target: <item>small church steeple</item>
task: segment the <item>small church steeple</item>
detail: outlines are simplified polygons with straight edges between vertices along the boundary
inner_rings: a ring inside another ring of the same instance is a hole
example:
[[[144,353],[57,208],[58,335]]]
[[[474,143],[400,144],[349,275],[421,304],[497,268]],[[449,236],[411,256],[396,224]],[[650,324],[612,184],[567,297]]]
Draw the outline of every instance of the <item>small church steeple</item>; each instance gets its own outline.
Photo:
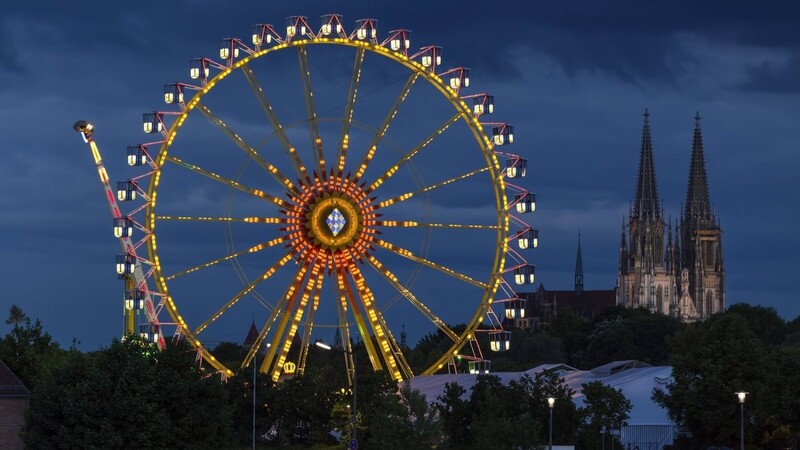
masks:
[[[578,244],[576,260],[575,273],[575,291],[577,296],[581,296],[583,294],[584,284],[584,278],[583,271],[582,258],[581,245],[580,232],[579,230],[578,239]]]

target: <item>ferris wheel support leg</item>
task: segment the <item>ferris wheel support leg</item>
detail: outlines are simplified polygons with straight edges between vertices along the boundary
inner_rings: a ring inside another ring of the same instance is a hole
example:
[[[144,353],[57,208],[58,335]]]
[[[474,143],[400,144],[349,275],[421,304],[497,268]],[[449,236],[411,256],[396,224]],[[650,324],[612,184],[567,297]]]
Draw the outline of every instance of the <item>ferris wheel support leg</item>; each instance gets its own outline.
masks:
[[[74,124],[73,129],[81,134],[84,141],[90,148],[112,217],[116,219],[123,217],[110,184],[108,175],[101,157],[99,149],[93,137],[94,127],[91,123],[85,120],[79,120]],[[127,277],[125,288],[129,289],[129,280],[133,285],[132,289],[145,288],[144,299],[144,308],[148,323],[158,327],[159,323],[154,304],[149,292],[146,288],[146,278],[140,262],[136,261],[134,272]],[[135,311],[127,309],[123,304],[124,312],[123,332],[125,336],[135,333]],[[122,252],[132,256],[136,259],[136,250],[130,236],[122,236],[118,238]],[[159,333],[155,342],[159,349],[163,349],[165,345],[163,334]]]
[[[124,331],[123,337],[129,336],[135,334],[135,314],[133,310],[128,308],[123,304],[124,318]],[[125,277],[125,286],[126,292],[132,292],[135,288],[135,284],[134,280],[130,277]]]

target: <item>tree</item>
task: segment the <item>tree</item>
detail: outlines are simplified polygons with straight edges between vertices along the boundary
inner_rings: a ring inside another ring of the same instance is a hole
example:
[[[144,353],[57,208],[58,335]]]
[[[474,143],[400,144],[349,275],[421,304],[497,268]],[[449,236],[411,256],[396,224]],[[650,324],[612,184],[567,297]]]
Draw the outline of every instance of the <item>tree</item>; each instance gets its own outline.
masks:
[[[607,311],[594,322],[591,334],[586,337],[585,345],[572,356],[580,368],[588,369],[614,361],[634,359],[656,365],[663,365],[668,363],[669,350],[666,339],[682,328],[683,324],[678,319],[658,313],[653,313],[643,308],[615,308]]]
[[[5,321],[6,325],[13,325],[15,326],[25,321],[27,317],[20,307],[15,304],[10,307],[9,316]]]
[[[571,398],[573,393],[555,371],[539,372],[532,378],[526,375],[505,385],[495,376],[479,376],[471,390],[469,399],[463,398],[466,393],[464,388],[454,383],[447,384],[443,395],[438,398],[437,405],[441,419],[444,438],[443,448],[452,449],[470,448],[475,449],[513,448],[523,449],[536,448],[549,440],[550,409],[546,398],[554,397],[557,405],[553,408],[554,441],[564,443],[574,441],[573,431],[580,425],[580,416]]]
[[[447,449],[470,448],[469,435],[465,432],[471,423],[472,413],[466,400],[462,398],[466,395],[466,390],[458,384],[453,382],[445,385],[444,393],[438,397],[436,406],[440,416],[442,424],[444,441],[443,448]]]
[[[786,328],[786,338],[784,342],[785,345],[792,345],[800,348],[800,316],[787,323]]]
[[[369,439],[365,441],[366,448],[390,448],[400,450],[411,450],[436,448],[440,445],[442,436],[441,424],[435,406],[428,404],[424,395],[406,384],[396,393],[388,393],[379,397],[380,401],[373,407],[376,413],[370,428]]]
[[[522,329],[511,329],[511,346],[509,350],[501,352],[497,352],[492,355],[492,370],[498,372],[523,371],[542,364],[551,363],[565,363],[566,359],[561,350],[561,343],[558,337]],[[489,333],[478,333],[477,337],[481,348],[490,348]]]
[[[669,340],[673,370],[672,375],[673,381],[667,385],[667,390],[655,389],[652,399],[665,408],[676,423],[685,427],[692,435],[692,445],[696,447],[721,444],[730,446],[739,441],[739,409],[734,393],[741,390],[750,392],[745,410],[745,420],[749,423],[746,440],[752,444],[757,433],[765,427],[765,421],[770,415],[765,394],[770,370],[769,354],[771,349],[749,329],[747,320],[737,313],[723,313],[712,317],[703,323],[694,323],[679,332]]]
[[[115,341],[108,349],[89,354],[71,352],[64,363],[52,371],[33,392],[22,435],[27,448],[195,448],[224,447],[229,444],[231,415],[224,389],[219,377],[204,373],[197,365],[194,351],[183,341],[176,343],[169,341],[163,352],[146,342],[132,336],[124,342]]]
[[[576,360],[575,356],[581,349],[585,348],[587,338],[592,330],[592,323],[588,320],[575,314],[572,310],[567,308],[559,311],[555,318],[548,326],[545,330],[546,334],[557,338],[561,341],[563,354],[567,357],[568,364],[575,366],[579,366],[579,361]]]
[[[775,400],[772,411],[774,417],[773,427],[777,429],[785,427],[787,432],[786,441],[781,443],[780,447],[789,447],[797,449],[800,442],[800,375],[800,347],[783,347],[773,353],[772,374],[768,393],[765,397]],[[779,444],[775,441],[773,448],[778,448]]]
[[[746,320],[749,329],[754,333],[756,337],[762,340],[767,344],[773,346],[780,345],[785,339],[787,332],[787,324],[778,314],[774,308],[747,304],[745,303],[736,303],[728,308],[726,313],[731,314],[737,314]]]
[[[310,445],[319,443],[330,444],[335,443],[335,439],[330,435],[332,419],[331,414],[336,397],[335,393],[339,388],[332,380],[333,369],[329,367],[316,372],[311,372],[285,380],[275,386],[274,396],[271,398],[269,408],[270,418],[273,422],[272,428],[275,434],[274,442],[281,446],[294,445]]]
[[[603,431],[618,430],[627,423],[632,404],[624,395],[620,389],[615,389],[599,381],[582,384],[582,393],[584,397],[584,405],[581,409],[581,413],[584,423],[579,432],[579,440],[584,448],[602,448],[600,439],[606,439]]]
[[[18,306],[12,305],[6,324],[13,324],[11,331],[0,340],[0,357],[30,390],[34,390],[40,381],[57,362],[64,353],[48,333],[44,331],[41,323],[38,319],[33,323]]]

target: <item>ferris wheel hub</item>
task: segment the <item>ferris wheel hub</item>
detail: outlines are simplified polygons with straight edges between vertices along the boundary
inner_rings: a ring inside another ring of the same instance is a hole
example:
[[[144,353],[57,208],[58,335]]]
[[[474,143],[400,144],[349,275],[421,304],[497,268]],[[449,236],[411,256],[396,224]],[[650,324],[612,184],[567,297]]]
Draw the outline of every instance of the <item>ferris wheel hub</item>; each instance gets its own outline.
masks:
[[[365,221],[365,205],[358,200],[363,198],[363,194],[358,186],[345,180],[336,180],[338,182],[317,184],[301,187],[302,194],[295,197],[299,202],[298,209],[304,211],[301,215],[307,237],[314,245],[330,253],[347,248],[354,248],[356,243],[361,239]],[[290,215],[298,216],[297,212],[289,212]]]

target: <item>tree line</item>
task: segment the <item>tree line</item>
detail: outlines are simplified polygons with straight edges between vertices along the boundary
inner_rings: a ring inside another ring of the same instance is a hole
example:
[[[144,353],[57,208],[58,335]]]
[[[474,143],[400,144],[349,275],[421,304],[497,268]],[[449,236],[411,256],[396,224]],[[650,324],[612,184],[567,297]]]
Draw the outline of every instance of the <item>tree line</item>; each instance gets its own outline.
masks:
[[[81,352],[74,346],[63,350],[42,327],[14,305],[6,323],[11,329],[0,341],[0,356],[33,392],[22,436],[28,448],[249,448],[253,430],[252,418],[255,403],[256,433],[259,447],[344,448],[352,432],[351,401],[341,355],[313,348],[305,373],[276,383],[259,373],[254,390],[250,369],[227,380],[201,370],[194,351],[184,341],[170,342],[162,352],[134,336],[93,352]],[[786,323],[773,309],[738,304],[702,323],[687,324],[644,310],[613,308],[589,320],[564,311],[543,331],[513,330],[511,350],[491,355],[493,371],[523,371],[542,363],[565,363],[584,370],[616,360],[633,359],[673,367],[672,382],[652,395],[682,429],[675,448],[699,449],[717,445],[739,448],[739,406],[734,392],[749,391],[745,404],[746,444],[749,448],[796,448],[800,426],[800,317]],[[559,407],[553,410],[555,442],[573,442],[580,448],[611,448],[601,429],[617,429],[626,421],[631,405],[621,392],[597,382],[583,385],[584,405],[578,409],[571,400],[572,393],[554,372],[544,372],[506,384],[491,375],[480,377],[470,391],[451,383],[439,399],[428,399],[408,387],[399,388],[387,375],[359,365],[357,421],[359,448],[437,448],[442,449],[537,448],[548,443],[548,397],[554,397]],[[447,348],[447,337],[431,332],[405,353],[416,371]],[[236,343],[221,343],[214,354],[235,364],[246,350]],[[368,360],[363,345],[355,345],[355,350]]]

